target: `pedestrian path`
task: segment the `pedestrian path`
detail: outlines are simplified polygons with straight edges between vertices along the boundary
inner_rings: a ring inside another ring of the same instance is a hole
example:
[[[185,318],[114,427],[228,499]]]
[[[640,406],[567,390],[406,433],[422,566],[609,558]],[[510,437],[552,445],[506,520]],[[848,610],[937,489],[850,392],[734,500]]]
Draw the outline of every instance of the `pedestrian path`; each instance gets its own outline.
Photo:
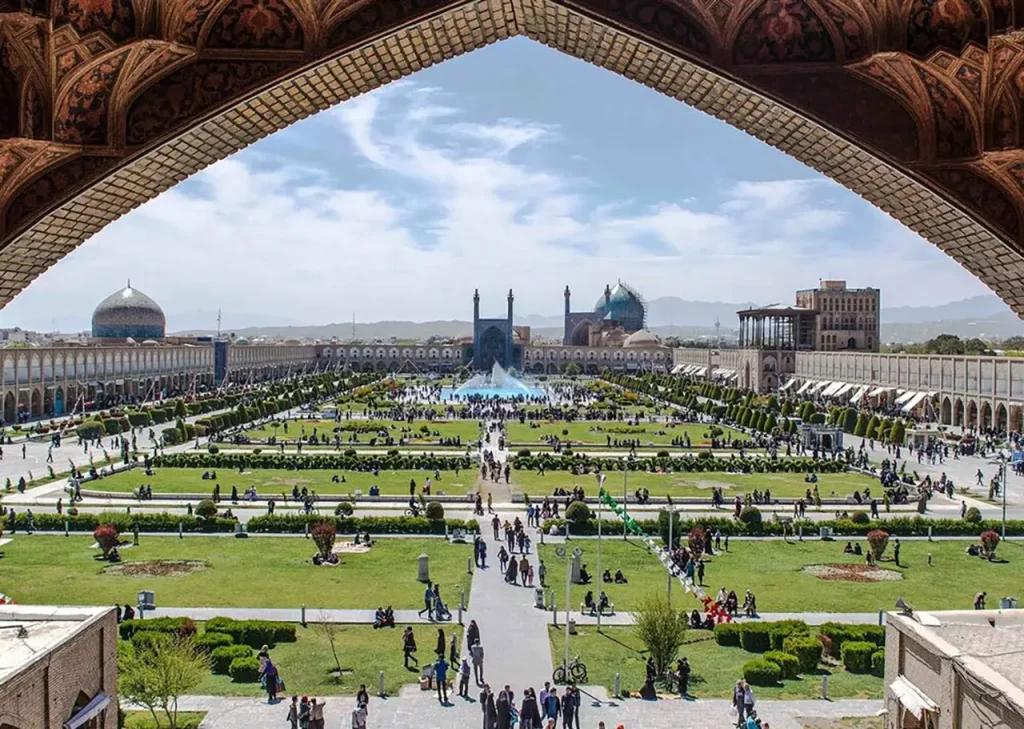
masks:
[[[621,724],[630,729],[706,729],[731,727],[734,720],[729,714],[730,701],[722,699],[679,701],[670,699],[647,701],[636,699],[610,699],[604,687],[583,687],[589,699],[581,708],[581,727],[593,728],[602,720],[609,729]],[[448,706],[439,705],[435,693],[408,686],[396,697],[370,699],[368,725],[374,729],[471,729],[480,726],[480,711],[474,691],[468,701],[455,696]],[[208,711],[201,729],[279,729],[286,726],[287,703],[283,700],[271,705],[261,698],[186,696],[178,701],[179,711]],[[847,717],[868,717],[876,715],[882,707],[880,700],[758,700],[758,714],[771,724],[772,729],[802,729],[808,719],[824,722]],[[355,700],[352,696],[316,696],[325,702],[326,725],[330,727],[348,727]],[[521,700],[523,688],[529,684],[512,684],[517,704]]]
[[[304,622],[321,623],[352,624],[373,624],[375,609],[322,609],[310,606],[305,608],[300,606],[295,608],[244,608],[188,607],[159,607],[144,614],[143,619],[167,617],[186,617],[196,621],[205,621],[215,617],[225,617],[240,620],[260,620],[280,622]],[[459,616],[457,595],[453,599],[449,599],[449,607],[453,613],[451,621],[435,621],[421,615],[415,610],[395,610],[395,619],[397,624],[435,624],[442,627],[457,622]]]

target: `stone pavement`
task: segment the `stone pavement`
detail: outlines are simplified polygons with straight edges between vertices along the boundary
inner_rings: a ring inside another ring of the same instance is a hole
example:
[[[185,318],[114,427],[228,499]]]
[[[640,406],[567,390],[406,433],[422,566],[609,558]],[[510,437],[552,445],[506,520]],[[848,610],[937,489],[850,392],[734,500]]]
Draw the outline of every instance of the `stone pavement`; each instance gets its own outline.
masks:
[[[653,701],[634,699],[610,699],[604,687],[582,687],[586,693],[580,714],[581,728],[594,729],[600,720],[609,729],[621,724],[628,729],[728,729],[734,725],[727,700],[692,700],[664,699]],[[470,700],[449,696],[450,703],[442,707],[435,694],[410,686],[403,689],[400,696],[383,699],[373,696],[369,702],[368,729],[474,729],[481,725],[481,715],[477,699],[478,691],[472,691]],[[279,729],[286,726],[287,702],[283,700],[272,705],[258,698],[228,698],[195,696],[183,698],[179,703],[179,711],[209,711],[202,727],[206,729]],[[803,729],[802,719],[828,720],[854,716],[873,716],[881,707],[881,702],[869,700],[838,700],[770,701],[757,702],[758,714],[775,729]],[[328,697],[324,698],[326,727],[351,727],[351,712],[355,705],[354,697]],[[512,685],[518,708],[525,686],[520,683]],[[532,685],[539,692],[541,683]],[[372,694],[375,687],[367,687]]]

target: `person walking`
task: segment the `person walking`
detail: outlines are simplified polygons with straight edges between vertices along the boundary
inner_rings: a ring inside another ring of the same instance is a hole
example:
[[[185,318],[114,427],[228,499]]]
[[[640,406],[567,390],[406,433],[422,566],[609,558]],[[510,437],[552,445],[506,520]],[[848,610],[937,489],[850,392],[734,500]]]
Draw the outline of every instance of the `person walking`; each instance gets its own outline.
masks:
[[[447,692],[448,684],[447,680],[448,664],[444,656],[443,645],[442,650],[434,666],[435,678],[437,684],[438,700],[442,705],[446,705],[448,702]]]
[[[413,629],[411,626],[407,626],[402,636],[404,663],[406,669],[410,669],[409,662],[410,658],[418,664],[418,659],[413,655],[417,649]]]
[[[467,658],[463,656],[459,672],[459,677],[458,696],[469,699],[468,689],[471,672],[470,664]]]
[[[901,567],[900,562],[900,554],[901,546],[900,541],[897,537],[894,541],[893,549],[894,557],[894,562],[897,567]]]
[[[466,635],[467,646],[470,648],[475,645],[480,643],[480,630],[478,625],[475,620],[471,620]]]
[[[325,725],[324,710],[324,702],[322,701],[318,702],[316,698],[311,698],[310,715],[310,729],[324,729]]]
[[[744,722],[744,683],[742,679],[737,681],[733,691],[732,705],[736,715],[735,724],[737,728],[742,727]]]
[[[743,685],[743,706],[745,713],[748,718],[754,714],[754,709],[756,700],[751,687],[748,683],[744,682]]]
[[[497,712],[494,697],[489,685],[484,683],[483,689],[480,694],[479,698],[482,714],[482,729],[495,729]]]
[[[511,729],[511,717],[514,704],[514,695],[507,684],[499,693],[495,703],[496,711],[497,729]]]
[[[477,641],[470,649],[475,680],[478,686],[484,685],[483,665],[484,663],[484,651],[481,644]]]
[[[573,705],[574,699],[571,687],[567,687],[563,693],[561,700],[561,705],[562,723],[563,729],[572,729],[572,725],[574,713]]]
[[[458,665],[457,635],[454,629],[450,635],[449,656],[448,660],[449,664],[453,668]]]
[[[367,729],[367,708],[365,704],[358,703],[352,714],[352,729]]]
[[[435,654],[439,657],[443,657],[445,654],[447,644],[443,628],[438,628],[437,635],[437,640],[435,650]]]
[[[310,724],[311,708],[308,697],[303,696],[299,704],[299,729],[310,729]]]
[[[428,620],[432,619],[433,605],[434,593],[432,583],[428,581],[424,594],[424,608],[417,613],[422,616],[425,612]]]
[[[277,700],[277,696],[279,677],[277,668],[268,656],[263,665],[261,670],[261,674],[268,697],[268,703],[273,703]]]
[[[544,719],[553,722],[557,722],[558,717],[560,710],[560,703],[556,688],[551,688],[545,697],[544,704],[542,708],[544,713]]]
[[[291,729],[298,729],[299,725],[299,715],[298,696],[292,696],[287,715],[286,720],[289,724]]]
[[[685,655],[677,662],[676,673],[678,682],[679,694],[680,698],[684,698],[688,696],[688,684],[691,668]]]
[[[524,696],[520,710],[520,717],[521,729],[540,729],[540,725],[541,717],[536,697],[533,688],[529,688],[524,692]]]

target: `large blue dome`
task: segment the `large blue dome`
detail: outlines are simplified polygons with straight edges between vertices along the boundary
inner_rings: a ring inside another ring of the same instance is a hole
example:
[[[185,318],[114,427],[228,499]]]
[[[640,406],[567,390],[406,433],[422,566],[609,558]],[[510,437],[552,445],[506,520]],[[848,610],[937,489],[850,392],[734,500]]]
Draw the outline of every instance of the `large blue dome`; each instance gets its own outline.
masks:
[[[131,287],[130,282],[127,287],[108,296],[95,308],[92,319],[92,336],[96,338],[113,338],[122,339],[130,337],[139,340],[164,338],[166,324],[164,312],[155,301],[140,291]]]
[[[594,311],[606,319],[618,321],[628,333],[645,329],[646,321],[646,307],[640,295],[627,285],[620,282],[613,287],[606,289],[606,295],[602,295],[595,305]]]

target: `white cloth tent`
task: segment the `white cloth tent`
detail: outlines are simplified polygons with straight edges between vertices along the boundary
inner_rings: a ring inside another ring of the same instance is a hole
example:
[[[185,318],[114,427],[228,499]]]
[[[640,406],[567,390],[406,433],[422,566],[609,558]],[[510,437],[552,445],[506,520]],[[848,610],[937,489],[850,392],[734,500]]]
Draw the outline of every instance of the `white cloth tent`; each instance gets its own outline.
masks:
[[[904,412],[911,412],[915,408],[928,396],[928,392],[916,392],[911,399],[910,399],[903,405],[902,410]]]
[[[831,383],[822,393],[822,397],[823,396],[827,397],[836,395],[840,389],[845,385],[845,383],[838,381]]]
[[[899,395],[895,400],[895,404],[901,405],[909,401],[915,397],[918,393],[914,391],[910,391],[908,390]]]
[[[827,381],[823,381],[816,384],[810,391],[811,394],[819,393],[821,391],[831,385],[831,382]]]
[[[790,379],[783,385],[779,388],[780,392],[785,391],[789,388],[796,383],[796,379]]]
[[[799,389],[796,394],[801,394],[808,390],[816,382],[812,381],[805,381]]]
[[[847,383],[834,393],[835,396],[841,396],[853,390],[856,386],[855,384]]]
[[[894,390],[896,388],[888,387],[879,387],[868,393],[868,397],[875,397],[884,393],[890,391]]]
[[[860,401],[867,392],[869,390],[869,386],[861,386],[857,391],[850,399],[850,404],[856,404],[860,402]]]

